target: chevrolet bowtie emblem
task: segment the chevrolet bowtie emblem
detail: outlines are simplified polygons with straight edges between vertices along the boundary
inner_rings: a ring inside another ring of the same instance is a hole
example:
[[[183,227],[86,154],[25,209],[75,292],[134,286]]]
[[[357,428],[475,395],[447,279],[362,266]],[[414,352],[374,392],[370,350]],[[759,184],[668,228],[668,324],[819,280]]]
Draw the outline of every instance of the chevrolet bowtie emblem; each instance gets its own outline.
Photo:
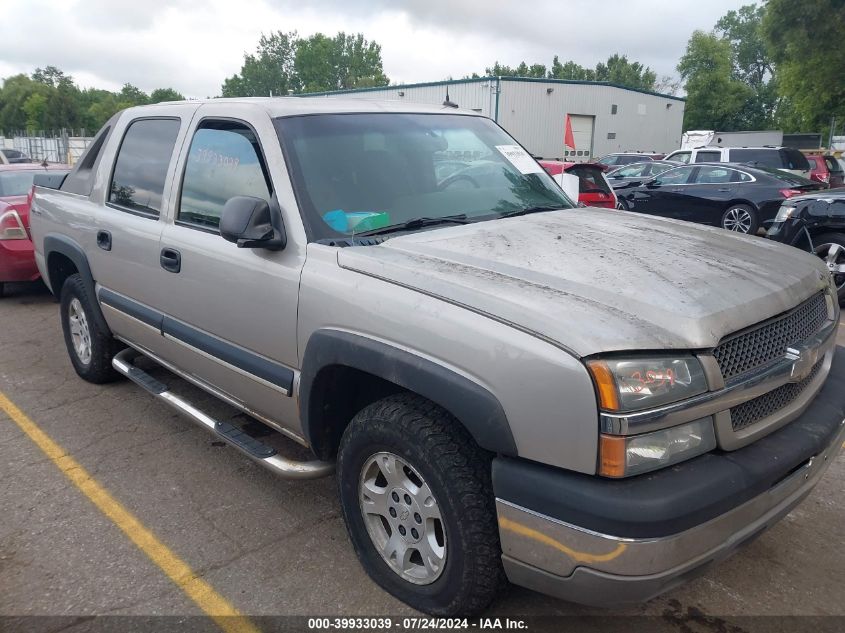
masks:
[[[794,348],[788,348],[786,354],[786,358],[794,361],[792,367],[790,378],[790,382],[799,382],[803,380],[810,374],[818,359],[818,349],[816,348],[799,350]]]

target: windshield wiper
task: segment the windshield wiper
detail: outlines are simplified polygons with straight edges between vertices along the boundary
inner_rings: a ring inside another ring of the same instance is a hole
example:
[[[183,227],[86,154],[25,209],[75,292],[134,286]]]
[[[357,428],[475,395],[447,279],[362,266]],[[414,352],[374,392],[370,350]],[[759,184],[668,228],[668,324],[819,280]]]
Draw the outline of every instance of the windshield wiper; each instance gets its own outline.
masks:
[[[424,227],[450,223],[453,224],[465,224],[469,223],[466,214],[457,214],[453,215],[440,217],[422,217],[412,219],[406,222],[365,231],[359,233],[355,233],[355,236],[367,236],[378,235],[406,230],[416,230]]]
[[[559,210],[567,208],[559,205],[539,205],[506,212],[501,215],[501,217],[512,217],[547,211]]]

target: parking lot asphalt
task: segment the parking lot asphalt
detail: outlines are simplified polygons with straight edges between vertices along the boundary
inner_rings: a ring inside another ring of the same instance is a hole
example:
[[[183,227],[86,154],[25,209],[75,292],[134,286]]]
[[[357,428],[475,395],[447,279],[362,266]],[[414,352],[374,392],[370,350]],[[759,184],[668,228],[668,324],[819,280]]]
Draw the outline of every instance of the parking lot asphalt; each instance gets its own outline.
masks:
[[[89,385],[74,374],[63,344],[56,303],[41,284],[10,286],[7,297],[0,300],[0,390],[27,416],[204,581],[244,615],[415,615],[410,609],[381,590],[362,571],[348,542],[336,498],[334,477],[297,483],[276,478],[127,381],[103,386]],[[197,604],[78,489],[6,413],[0,412],[0,616],[125,614],[190,616],[203,614]],[[715,619],[751,615],[845,615],[845,552],[843,548],[845,457],[841,453],[811,496],[779,524],[731,558],[685,586],[648,603],[619,613],[659,616],[676,620],[681,631],[688,614],[702,614]],[[495,616],[609,614],[567,603],[514,587],[489,612]],[[156,375],[186,394],[220,419],[235,419],[240,414],[162,370]],[[845,329],[840,326],[839,343],[845,345]]]

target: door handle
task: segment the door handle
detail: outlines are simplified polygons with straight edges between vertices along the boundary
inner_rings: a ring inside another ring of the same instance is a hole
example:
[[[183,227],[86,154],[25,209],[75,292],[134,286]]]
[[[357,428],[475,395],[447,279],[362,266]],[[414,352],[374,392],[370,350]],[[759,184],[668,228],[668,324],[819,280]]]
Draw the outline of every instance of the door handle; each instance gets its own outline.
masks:
[[[181,268],[181,255],[179,251],[172,248],[166,247],[161,250],[160,257],[160,264],[162,268],[169,272],[175,273],[179,273]]]
[[[112,247],[112,237],[110,232],[105,230],[99,230],[96,235],[96,242],[98,247],[105,251],[110,251]]]
[[[669,190],[672,192],[680,192],[684,190],[681,188],[673,188]]]
[[[717,192],[729,192],[732,190],[729,188],[721,188],[717,189]]]

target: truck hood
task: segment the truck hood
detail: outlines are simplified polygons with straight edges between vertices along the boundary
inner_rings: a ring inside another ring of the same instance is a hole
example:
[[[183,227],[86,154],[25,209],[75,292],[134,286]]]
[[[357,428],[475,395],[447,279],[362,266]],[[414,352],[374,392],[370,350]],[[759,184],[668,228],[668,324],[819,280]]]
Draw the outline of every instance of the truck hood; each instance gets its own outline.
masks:
[[[378,245],[339,249],[338,262],[341,267],[407,287],[458,305],[543,338],[579,356],[619,350],[704,349],[715,347],[722,337],[787,310],[826,286],[828,275],[822,261],[806,252],[759,237],[740,236],[720,229],[618,211],[579,208],[444,228],[395,237]]]

